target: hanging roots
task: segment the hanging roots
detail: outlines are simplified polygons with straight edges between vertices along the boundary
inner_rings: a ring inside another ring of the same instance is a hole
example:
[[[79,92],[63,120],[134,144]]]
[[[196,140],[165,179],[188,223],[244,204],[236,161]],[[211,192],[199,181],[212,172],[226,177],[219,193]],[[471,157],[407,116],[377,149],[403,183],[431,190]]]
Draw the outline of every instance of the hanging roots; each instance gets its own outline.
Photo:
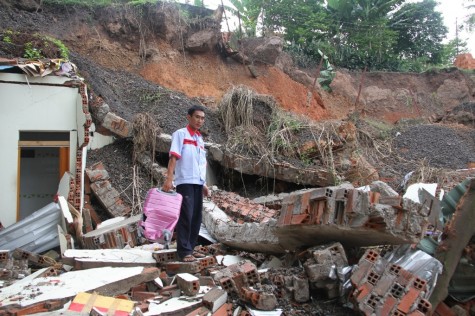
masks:
[[[151,115],[147,113],[140,113],[135,116],[133,124],[133,135],[134,140],[133,157],[134,161],[136,161],[140,155],[145,153],[150,152],[153,161],[153,159],[156,146],[156,141],[157,137],[161,132],[161,128],[157,125],[155,121]]]
[[[236,126],[248,127],[253,126],[253,100],[255,93],[250,89],[244,86],[233,87],[233,88],[223,96],[219,107],[219,111],[223,120],[226,133],[229,135]]]

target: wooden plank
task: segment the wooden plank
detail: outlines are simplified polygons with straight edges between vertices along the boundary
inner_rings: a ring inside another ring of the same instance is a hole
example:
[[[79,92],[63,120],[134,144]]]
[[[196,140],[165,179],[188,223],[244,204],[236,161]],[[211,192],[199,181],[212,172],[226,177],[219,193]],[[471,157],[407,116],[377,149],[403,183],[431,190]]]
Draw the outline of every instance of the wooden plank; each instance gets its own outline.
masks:
[[[68,147],[70,146],[70,142],[68,141],[18,141],[19,147]]]

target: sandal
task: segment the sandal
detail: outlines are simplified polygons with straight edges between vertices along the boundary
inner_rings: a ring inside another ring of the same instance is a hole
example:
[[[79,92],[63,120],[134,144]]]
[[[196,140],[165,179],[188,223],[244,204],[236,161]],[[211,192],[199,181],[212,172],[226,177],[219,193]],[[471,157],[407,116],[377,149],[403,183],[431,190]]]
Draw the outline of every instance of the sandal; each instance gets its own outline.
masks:
[[[180,260],[183,262],[193,262],[197,260],[193,255],[187,255]]]
[[[200,252],[196,251],[194,251],[193,254],[194,257],[197,258],[205,258],[206,256],[206,255]]]

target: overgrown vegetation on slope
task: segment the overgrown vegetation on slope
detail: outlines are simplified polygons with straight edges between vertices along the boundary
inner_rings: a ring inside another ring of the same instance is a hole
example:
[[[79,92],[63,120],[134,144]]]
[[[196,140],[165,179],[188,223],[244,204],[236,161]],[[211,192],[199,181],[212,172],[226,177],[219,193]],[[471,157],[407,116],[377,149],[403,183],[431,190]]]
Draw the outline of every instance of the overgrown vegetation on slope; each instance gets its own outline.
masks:
[[[11,30],[7,30],[0,33],[0,49],[5,52],[6,52],[15,57],[20,56],[27,59],[58,58],[69,59],[69,49],[59,40],[49,36],[38,34],[23,33]]]

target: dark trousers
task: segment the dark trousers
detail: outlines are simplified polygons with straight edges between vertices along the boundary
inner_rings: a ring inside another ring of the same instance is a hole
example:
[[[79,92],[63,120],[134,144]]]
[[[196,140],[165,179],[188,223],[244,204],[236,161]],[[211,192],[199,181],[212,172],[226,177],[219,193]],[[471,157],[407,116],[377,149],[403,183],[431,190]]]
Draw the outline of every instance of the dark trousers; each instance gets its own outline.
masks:
[[[183,198],[179,219],[176,226],[177,252],[178,256],[182,258],[193,253],[193,250],[196,245],[202,220],[203,192],[203,186],[194,184],[181,184],[176,187],[176,191],[181,194]]]

